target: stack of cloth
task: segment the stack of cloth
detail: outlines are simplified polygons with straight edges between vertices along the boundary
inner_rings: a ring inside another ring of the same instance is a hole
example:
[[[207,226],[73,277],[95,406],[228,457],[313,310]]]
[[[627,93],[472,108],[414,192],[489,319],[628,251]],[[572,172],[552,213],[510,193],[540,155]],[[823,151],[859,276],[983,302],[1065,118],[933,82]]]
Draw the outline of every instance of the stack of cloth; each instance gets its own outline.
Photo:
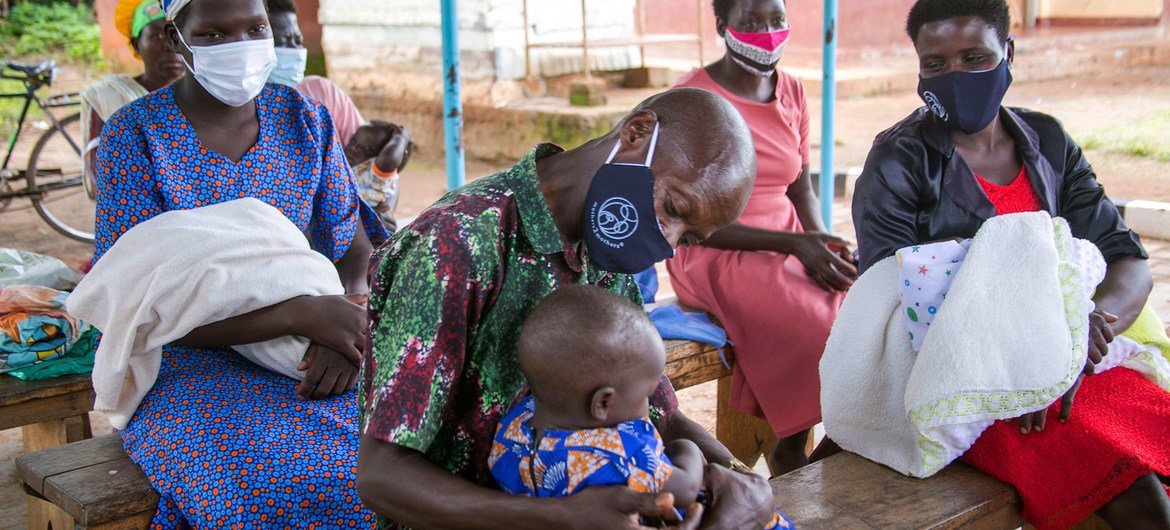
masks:
[[[0,372],[26,380],[45,379],[63,375],[92,371],[97,331],[64,310],[68,293],[44,287],[29,285],[16,285],[0,288]]]

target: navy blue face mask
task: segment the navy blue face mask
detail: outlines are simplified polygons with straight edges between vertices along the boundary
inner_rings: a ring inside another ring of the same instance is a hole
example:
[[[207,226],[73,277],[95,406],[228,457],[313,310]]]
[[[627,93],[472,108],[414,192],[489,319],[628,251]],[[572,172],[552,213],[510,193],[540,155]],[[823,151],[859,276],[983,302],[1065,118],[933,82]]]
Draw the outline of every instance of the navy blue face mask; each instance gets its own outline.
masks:
[[[646,165],[611,163],[622,145],[620,140],[608,159],[595,175],[587,193],[582,222],[585,242],[590,261],[599,268],[611,272],[629,274],[640,272],[673,255],[673,249],[661,231],[654,205],[653,175],[650,168],[658,135],[657,123],[651,138]]]
[[[1004,97],[1012,81],[1008,60],[1004,59],[995,69],[979,72],[954,72],[932,78],[920,78],[918,92],[930,111],[934,113],[948,128],[968,134],[973,134],[986,128],[994,119],[998,113]]]

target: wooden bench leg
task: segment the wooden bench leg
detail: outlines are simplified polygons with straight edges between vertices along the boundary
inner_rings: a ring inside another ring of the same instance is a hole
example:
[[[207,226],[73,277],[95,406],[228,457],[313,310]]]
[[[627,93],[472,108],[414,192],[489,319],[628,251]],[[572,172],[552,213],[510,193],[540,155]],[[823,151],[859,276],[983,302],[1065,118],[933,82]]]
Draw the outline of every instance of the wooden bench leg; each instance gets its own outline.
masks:
[[[730,407],[729,400],[731,389],[731,376],[718,379],[716,426],[716,436],[732,453],[735,457],[754,468],[760,457],[769,455],[778,440],[771,428],[765,420],[744,414]]]
[[[23,447],[24,452],[31,453],[63,445],[69,442],[68,430],[66,420],[55,420],[22,427]],[[28,496],[28,516],[29,528],[35,530],[73,530],[74,522],[70,516],[54,505],[46,501]],[[84,422],[88,427],[88,421]]]

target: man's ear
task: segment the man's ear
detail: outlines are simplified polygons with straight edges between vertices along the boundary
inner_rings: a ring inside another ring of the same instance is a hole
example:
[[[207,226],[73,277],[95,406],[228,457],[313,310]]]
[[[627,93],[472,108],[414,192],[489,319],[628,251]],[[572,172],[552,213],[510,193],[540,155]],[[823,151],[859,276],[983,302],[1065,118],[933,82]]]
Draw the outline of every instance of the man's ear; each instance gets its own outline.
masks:
[[[715,20],[716,20],[716,24],[717,34],[722,38],[726,38],[725,33],[727,26],[727,20],[722,17],[717,16]]]
[[[619,136],[622,146],[614,160],[620,163],[643,164],[648,157],[651,138],[655,128],[659,121],[657,114],[648,110],[643,110],[629,116],[621,126]]]
[[[590,407],[590,413],[591,417],[599,422],[606,422],[608,418],[608,414],[610,409],[613,405],[616,394],[616,390],[611,387],[602,387],[594,391],[591,398]]]
[[[1015,43],[1014,38],[1009,37],[1006,46],[1005,57],[1010,67],[1014,66]]]

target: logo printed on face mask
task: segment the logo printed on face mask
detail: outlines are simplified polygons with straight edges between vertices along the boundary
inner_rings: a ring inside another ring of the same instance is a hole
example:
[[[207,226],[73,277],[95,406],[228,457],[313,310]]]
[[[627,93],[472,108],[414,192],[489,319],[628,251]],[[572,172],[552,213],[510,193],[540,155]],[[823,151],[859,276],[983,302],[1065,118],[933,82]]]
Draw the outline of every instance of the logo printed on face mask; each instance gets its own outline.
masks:
[[[956,71],[929,78],[920,77],[918,93],[929,109],[948,128],[967,134],[975,134],[988,126],[998,114],[1004,97],[1012,81],[1009,61],[1003,58],[997,67],[988,70],[972,72]]]
[[[587,260],[602,270],[627,274],[637,273],[672,255],[673,249],[665,237],[655,207],[653,174],[650,168],[660,127],[656,124],[650,139],[647,158],[644,164],[613,163],[622,144],[620,139],[606,162],[595,174],[588,190],[581,218]]]
[[[932,92],[926,91],[922,96],[925,102],[933,113],[940,119],[945,122],[948,121],[949,117],[944,107],[937,96]]]
[[[618,241],[626,239],[636,232],[639,222],[637,211],[633,204],[621,197],[613,197],[602,204],[595,216],[595,223],[604,236]]]

